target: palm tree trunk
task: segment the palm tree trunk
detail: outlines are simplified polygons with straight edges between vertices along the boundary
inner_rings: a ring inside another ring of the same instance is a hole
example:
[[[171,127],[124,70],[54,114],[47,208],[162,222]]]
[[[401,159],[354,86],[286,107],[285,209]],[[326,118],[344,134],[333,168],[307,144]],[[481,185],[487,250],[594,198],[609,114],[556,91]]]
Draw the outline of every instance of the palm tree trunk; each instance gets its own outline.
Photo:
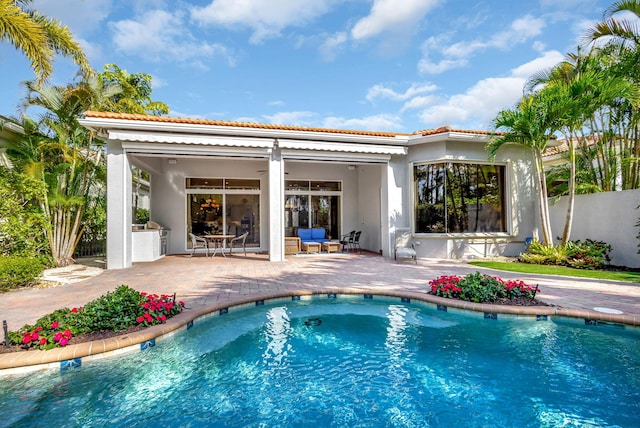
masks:
[[[568,143],[569,147],[570,169],[567,210],[562,238],[561,241],[561,245],[565,245],[569,242],[571,232],[575,197],[575,184],[576,170],[575,151],[575,147],[573,135],[569,133]]]

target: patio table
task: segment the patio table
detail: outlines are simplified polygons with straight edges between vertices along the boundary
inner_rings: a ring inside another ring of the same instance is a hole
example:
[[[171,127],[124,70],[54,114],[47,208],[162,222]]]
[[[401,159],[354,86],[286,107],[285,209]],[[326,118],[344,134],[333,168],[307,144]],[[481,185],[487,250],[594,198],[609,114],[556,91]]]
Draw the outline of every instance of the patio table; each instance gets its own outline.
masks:
[[[217,234],[213,235],[204,235],[204,238],[213,243],[214,247],[214,251],[211,257],[214,257],[219,249],[222,255],[226,257],[224,250],[227,248],[226,244],[228,240],[236,237],[235,235],[227,234]]]

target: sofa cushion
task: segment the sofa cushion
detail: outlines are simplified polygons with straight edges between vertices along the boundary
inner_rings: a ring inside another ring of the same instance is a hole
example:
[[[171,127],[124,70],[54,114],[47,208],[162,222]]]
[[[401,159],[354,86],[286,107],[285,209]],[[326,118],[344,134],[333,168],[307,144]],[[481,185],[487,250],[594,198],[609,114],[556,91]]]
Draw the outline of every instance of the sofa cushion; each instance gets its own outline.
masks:
[[[312,235],[311,229],[309,229],[299,228],[297,231],[298,237],[303,241],[307,241],[311,239],[311,235]]]
[[[325,229],[323,228],[315,228],[311,229],[311,239],[315,241],[324,240],[325,238]]]

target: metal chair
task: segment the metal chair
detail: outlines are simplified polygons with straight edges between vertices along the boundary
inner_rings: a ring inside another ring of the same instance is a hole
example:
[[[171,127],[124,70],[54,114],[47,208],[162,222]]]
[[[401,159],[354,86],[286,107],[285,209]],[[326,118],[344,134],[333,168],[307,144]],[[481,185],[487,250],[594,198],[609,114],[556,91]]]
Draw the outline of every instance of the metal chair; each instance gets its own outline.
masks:
[[[230,249],[229,251],[231,255],[233,251],[234,242],[235,243],[239,243],[239,244],[242,248],[244,252],[245,257],[247,256],[245,243],[249,232],[246,232],[241,235],[235,238],[231,239],[230,244]]]
[[[189,233],[189,234],[192,244],[191,252],[190,257],[194,257],[193,256],[197,248],[205,248],[206,252],[205,253],[207,258],[209,255],[209,247],[207,239],[197,236],[193,233]]]
[[[354,251],[355,251],[357,247],[358,253],[362,252],[361,251],[360,244],[359,242],[362,231],[357,231],[354,236],[353,242],[352,242],[351,246]]]
[[[356,232],[355,230],[354,230],[349,233],[341,236],[341,237],[339,241],[342,246],[342,251],[344,252],[350,248],[350,247],[353,243]]]

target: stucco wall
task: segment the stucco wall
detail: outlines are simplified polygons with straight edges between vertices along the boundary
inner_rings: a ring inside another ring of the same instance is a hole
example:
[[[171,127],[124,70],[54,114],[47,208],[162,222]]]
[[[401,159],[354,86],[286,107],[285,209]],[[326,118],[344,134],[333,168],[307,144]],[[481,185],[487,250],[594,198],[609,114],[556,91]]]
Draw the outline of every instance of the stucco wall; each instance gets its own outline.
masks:
[[[640,203],[640,189],[624,191],[599,193],[586,195],[576,195],[570,240],[577,240],[593,239],[606,242],[612,246],[611,256],[613,265],[624,266],[636,268],[640,267],[640,255],[637,254],[639,241],[636,237],[638,229],[635,225],[640,215],[640,210],[635,209]],[[565,223],[567,204],[567,197],[563,197],[556,201],[551,201],[550,211],[553,236],[557,237],[562,235]]]
[[[269,247],[269,211],[268,174],[256,172],[268,169],[267,160],[196,159],[179,158],[176,164],[171,165],[165,160],[162,164],[161,173],[152,175],[151,186],[151,219],[171,229],[168,250],[170,254],[186,253],[186,209],[184,183],[186,177],[260,178],[262,193],[260,204],[260,230],[261,248],[266,251]],[[339,164],[285,161],[286,180],[304,179],[315,180],[343,180],[342,225],[343,233],[361,227],[358,201],[359,197],[358,170],[349,170],[347,164]],[[364,218],[369,227],[372,220],[366,215]],[[378,228],[373,227],[367,234],[373,234]],[[361,247],[369,249],[368,242]],[[368,239],[374,240],[379,238],[370,236]]]
[[[415,236],[414,240],[420,243],[416,248],[419,258],[473,258],[499,255],[515,256],[524,250],[524,239],[535,231],[536,219],[536,198],[533,165],[529,151],[515,145],[507,145],[500,150],[495,162],[506,166],[506,182],[507,190],[505,211],[507,219],[507,233],[497,234],[460,234],[450,235],[440,234]],[[485,143],[476,141],[438,141],[410,146],[407,162],[442,161],[456,160],[468,162],[488,162]],[[413,208],[413,172],[409,163],[405,178],[407,193],[406,197],[411,211]],[[409,226],[413,227],[413,213],[411,212],[405,217]]]

